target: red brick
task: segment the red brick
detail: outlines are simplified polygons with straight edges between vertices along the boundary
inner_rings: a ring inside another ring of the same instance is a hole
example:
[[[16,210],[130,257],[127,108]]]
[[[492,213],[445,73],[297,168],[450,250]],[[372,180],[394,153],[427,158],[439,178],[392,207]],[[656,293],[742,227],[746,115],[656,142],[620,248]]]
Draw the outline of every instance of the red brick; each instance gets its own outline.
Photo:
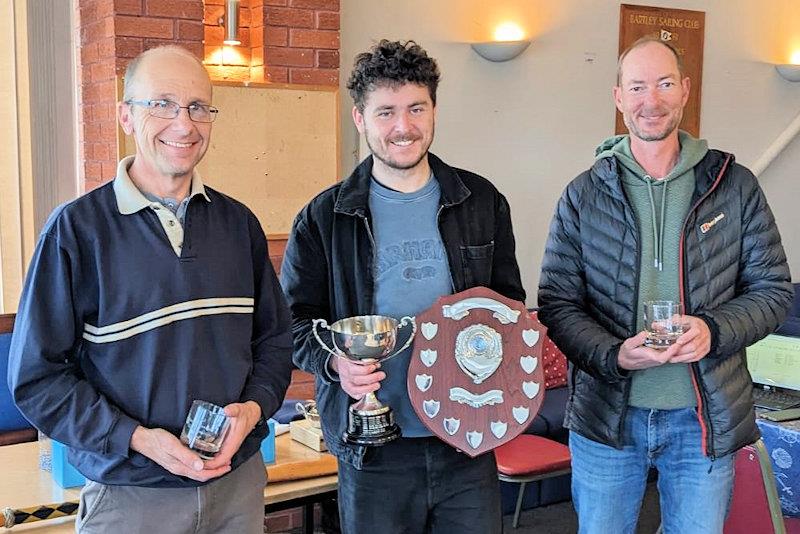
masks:
[[[116,102],[112,101],[107,102],[96,106],[102,110],[99,114],[100,117],[102,117],[102,120],[107,120],[116,121]]]
[[[100,142],[112,143],[116,143],[117,129],[117,125],[116,121],[98,121],[100,128],[100,132],[99,136],[97,140]]]
[[[220,26],[214,26],[204,25],[204,38],[205,44],[210,46],[217,45],[222,45],[224,38],[224,28]]]
[[[84,101],[86,105],[93,105],[106,100],[113,100],[115,97],[115,90],[116,86],[114,81],[110,80],[105,81],[90,83],[84,85]]]
[[[105,181],[109,181],[115,177],[116,173],[117,165],[116,158],[107,160],[101,162],[101,167],[102,177],[101,179]]]
[[[262,7],[254,9],[250,9],[250,22],[249,27],[252,28],[261,27],[264,25],[265,9]]]
[[[100,126],[98,123],[90,122],[89,120],[85,120],[83,132],[83,139],[85,145],[100,138]],[[86,106],[84,106],[84,118],[86,118],[85,112]]]
[[[263,5],[266,6],[287,6],[288,4],[288,0],[263,0]]]
[[[264,27],[250,27],[250,44],[251,48],[264,47]]]
[[[89,79],[93,82],[98,82],[115,78],[115,64],[111,61],[104,61],[95,63],[87,67],[90,72]]]
[[[326,49],[339,49],[340,40],[339,39],[339,32],[335,31],[320,30],[290,29],[289,45],[293,47],[321,48]]]
[[[93,43],[88,43],[80,47],[80,55],[81,65],[87,65],[97,61],[99,59],[98,46],[97,42],[91,42]]]
[[[316,53],[316,66],[321,68],[338,69],[340,65],[339,51],[323,50],[318,50]]]
[[[264,64],[264,47],[257,46],[251,48],[251,66],[258,66]]]
[[[142,0],[114,0],[114,10],[115,14],[120,15],[142,15]]]
[[[102,167],[100,163],[89,161],[85,162],[85,177],[87,181],[97,182],[102,179]]]
[[[239,23],[240,27],[251,27],[251,12],[250,8],[240,4],[239,15]]]
[[[236,47],[240,47],[249,48],[250,46],[250,29],[245,27],[239,27],[238,37],[242,43]]]
[[[290,71],[290,83],[299,84],[321,85],[332,86],[338,86],[338,69],[314,69],[292,68]]]
[[[95,2],[97,11],[96,12],[98,17],[109,17],[119,13],[116,6],[116,0],[100,0]]]
[[[115,37],[111,37],[105,38],[97,42],[98,48],[98,54],[100,59],[109,59],[115,57],[116,53],[116,42]]]
[[[90,4],[85,2],[82,2],[79,8],[78,13],[79,23],[80,27],[96,22],[97,22],[98,18],[98,8],[94,3]]]
[[[179,40],[174,43],[185,48],[194,54],[198,59],[203,60],[203,49],[204,47],[202,41],[181,41]]]
[[[108,144],[104,143],[97,143],[93,145],[93,160],[111,160],[115,155]]]
[[[217,5],[224,6],[225,4],[225,0],[204,0],[204,3],[206,6],[211,5]]]
[[[201,42],[204,37],[204,26],[202,22],[198,21],[178,20],[177,23],[177,38],[181,40],[191,40]]]
[[[203,4],[202,0],[145,0],[145,13],[150,16],[154,16],[167,17],[175,19],[182,18],[182,19],[201,20],[203,16]]]
[[[315,63],[315,55],[313,50],[309,49],[302,49],[282,47],[266,47],[264,50],[264,56],[266,64],[273,66],[286,66],[309,67],[313,67]]]
[[[118,76],[123,76],[126,69],[132,58],[128,58],[118,57],[115,61],[115,69]]]
[[[326,30],[340,30],[340,18],[339,13],[327,12],[317,12],[316,15],[317,22],[316,23],[316,28]]]
[[[265,10],[265,24],[276,26],[285,26],[297,28],[314,28],[314,12],[310,10],[270,7]]]
[[[161,46],[168,45],[177,45],[187,49],[194,54],[200,59],[202,60],[203,56],[203,46],[202,42],[196,41],[186,41],[163,39],[144,39],[144,49],[147,50]]]
[[[122,37],[116,37],[116,53],[117,57],[128,58],[134,58],[144,51],[143,42],[142,38]]]
[[[107,17],[85,25],[81,29],[81,44],[86,44],[92,42],[94,42],[106,37],[110,37],[114,35],[114,19],[110,17]]]
[[[288,46],[288,29],[285,27],[276,27],[268,26],[264,28],[264,46]]]
[[[276,83],[288,83],[288,70],[286,67],[274,66],[276,67],[269,66],[265,66],[264,70],[265,78],[267,82]]]
[[[290,6],[300,8],[329,11],[339,11],[339,0],[290,0]]]
[[[172,39],[174,34],[173,29],[173,20],[169,19],[146,17],[118,16],[116,19],[116,36],[123,36]]]
[[[225,12],[225,7],[221,5],[208,5],[207,1],[204,10],[203,23],[210,25],[219,25],[219,19],[223,17]]]

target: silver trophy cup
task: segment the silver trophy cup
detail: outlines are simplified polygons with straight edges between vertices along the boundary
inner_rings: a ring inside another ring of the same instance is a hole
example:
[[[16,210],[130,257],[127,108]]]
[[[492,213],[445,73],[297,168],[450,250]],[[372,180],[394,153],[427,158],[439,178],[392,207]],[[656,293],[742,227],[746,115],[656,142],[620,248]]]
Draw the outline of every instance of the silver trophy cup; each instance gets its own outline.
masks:
[[[407,316],[398,321],[394,318],[377,315],[351,317],[339,320],[329,326],[324,319],[313,319],[313,333],[318,342],[323,348],[336,357],[344,357],[354,362],[366,365],[393,357],[407,348],[413,341],[417,328],[414,318]],[[369,393],[349,407],[348,420],[348,427],[343,437],[346,443],[371,446],[383,445],[401,436],[401,432],[394,420],[394,415],[391,408],[382,404],[373,393]],[[409,324],[413,327],[411,334],[401,348],[393,352],[396,343],[398,330]],[[333,350],[323,342],[317,331],[318,326],[332,332]]]

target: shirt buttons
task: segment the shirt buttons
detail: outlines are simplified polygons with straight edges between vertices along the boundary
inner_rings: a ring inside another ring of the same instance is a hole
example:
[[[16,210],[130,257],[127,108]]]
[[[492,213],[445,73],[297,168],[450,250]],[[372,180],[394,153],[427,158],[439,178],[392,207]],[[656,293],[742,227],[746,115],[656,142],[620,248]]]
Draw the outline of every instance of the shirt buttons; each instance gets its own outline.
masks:
[[[168,223],[168,225],[172,227],[173,226],[175,225],[175,221],[173,220],[169,220]]]

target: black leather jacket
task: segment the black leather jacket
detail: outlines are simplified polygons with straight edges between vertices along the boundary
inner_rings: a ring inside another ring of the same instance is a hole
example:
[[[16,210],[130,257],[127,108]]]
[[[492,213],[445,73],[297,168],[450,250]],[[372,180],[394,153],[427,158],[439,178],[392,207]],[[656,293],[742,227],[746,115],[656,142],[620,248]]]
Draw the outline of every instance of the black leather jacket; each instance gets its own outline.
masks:
[[[329,375],[326,366],[328,355],[319,345],[311,332],[313,318],[321,318],[331,322],[347,317],[373,313],[373,272],[374,254],[368,200],[373,157],[369,157],[357,167],[350,177],[322,192],[300,212],[294,222],[283,260],[281,279],[292,312],[294,343],[294,362],[302,369],[315,374],[318,408],[321,412],[323,432],[328,449],[340,458],[360,468],[365,448],[346,445],[341,438],[346,427],[348,405],[353,401]],[[439,229],[447,254],[454,293],[478,286],[486,286],[514,300],[524,301],[525,296],[516,259],[509,207],[506,200],[489,181],[473,173],[448,166],[434,155],[428,154],[429,163],[441,189]],[[330,335],[323,336],[329,344]]]
[[[754,176],[745,168],[735,163],[732,155],[711,149],[695,169],[696,185],[680,244],[680,290],[687,313],[704,319],[712,334],[710,354],[690,366],[698,402],[698,415],[704,434],[703,452],[711,458],[722,456],[758,439],[751,396],[751,379],[746,366],[744,348],[773,331],[783,320],[794,296],[788,266],[774,217]],[[571,361],[570,392],[564,426],[594,441],[621,448],[621,434],[630,388],[629,374],[616,365],[621,341],[635,335],[639,256],[639,239],[637,222],[622,187],[615,157],[602,159],[568,185],[559,202],[551,227],[544,257],[538,297],[540,319],[548,328],[548,334]]]

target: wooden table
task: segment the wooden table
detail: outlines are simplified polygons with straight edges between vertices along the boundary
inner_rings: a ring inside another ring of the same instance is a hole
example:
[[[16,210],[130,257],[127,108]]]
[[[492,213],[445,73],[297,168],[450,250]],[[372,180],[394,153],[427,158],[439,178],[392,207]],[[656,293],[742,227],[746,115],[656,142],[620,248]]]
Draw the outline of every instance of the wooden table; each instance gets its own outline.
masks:
[[[276,462],[267,466],[269,481],[264,492],[265,512],[269,512],[301,506],[305,508],[304,523],[306,532],[313,532],[313,503],[336,495],[338,485],[336,473],[315,476],[314,468],[321,466],[323,471],[330,471],[331,454],[317,452],[292,440],[287,433],[276,438]],[[0,447],[0,510],[7,508],[25,508],[42,504],[48,504],[79,500],[80,488],[63,489],[53,482],[51,475],[38,469],[38,444],[34,442]],[[62,534],[74,532],[74,515],[24,524],[1,531],[9,533],[28,532],[39,534]],[[301,475],[307,478],[292,480],[288,478]]]

